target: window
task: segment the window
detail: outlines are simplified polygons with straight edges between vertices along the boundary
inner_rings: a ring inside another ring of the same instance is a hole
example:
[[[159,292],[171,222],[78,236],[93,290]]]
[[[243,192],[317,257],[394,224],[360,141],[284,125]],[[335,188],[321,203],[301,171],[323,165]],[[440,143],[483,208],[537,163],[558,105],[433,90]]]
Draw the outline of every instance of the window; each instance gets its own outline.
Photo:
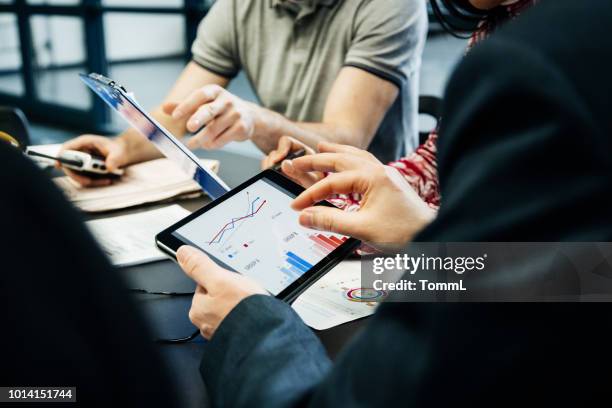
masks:
[[[16,14],[8,13],[0,13],[0,36],[3,40],[0,43],[0,93],[5,93],[18,96],[24,94],[23,79],[21,73],[21,64],[20,43],[19,39]]]
[[[19,106],[32,118],[89,131],[102,132],[116,131],[119,124],[100,99],[93,97],[76,75],[81,72],[96,72],[113,77],[133,89],[145,107],[151,107],[152,101],[160,102],[190,56],[189,47],[195,36],[198,24],[210,6],[210,0],[0,0],[0,104]],[[147,80],[155,73],[154,87]]]

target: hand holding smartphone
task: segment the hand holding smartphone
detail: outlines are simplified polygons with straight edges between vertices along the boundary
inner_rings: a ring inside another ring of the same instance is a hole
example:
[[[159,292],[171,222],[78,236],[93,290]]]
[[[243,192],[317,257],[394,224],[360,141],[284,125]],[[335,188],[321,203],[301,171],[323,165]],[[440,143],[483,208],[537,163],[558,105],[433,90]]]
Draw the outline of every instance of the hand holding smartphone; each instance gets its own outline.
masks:
[[[31,150],[27,150],[27,155],[32,156],[41,157],[57,161],[63,166],[92,179],[107,178],[115,179],[120,177],[124,174],[124,170],[118,169],[111,172],[107,169],[104,158],[87,153],[78,151],[70,150],[63,151],[59,156],[55,157]]]

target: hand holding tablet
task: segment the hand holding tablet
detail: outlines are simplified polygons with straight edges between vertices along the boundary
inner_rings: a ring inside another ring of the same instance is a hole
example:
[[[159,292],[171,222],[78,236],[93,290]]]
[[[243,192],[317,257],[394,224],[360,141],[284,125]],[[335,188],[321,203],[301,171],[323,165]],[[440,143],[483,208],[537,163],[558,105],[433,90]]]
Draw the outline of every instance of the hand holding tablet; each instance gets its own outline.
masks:
[[[204,253],[196,248],[183,245],[177,252],[177,261],[188,276],[195,281],[197,285],[189,315],[191,322],[198,328],[201,335],[207,339],[210,339],[218,327],[228,314],[244,299],[254,294],[266,294],[265,290],[255,281],[245,276],[225,270],[219,266]]]
[[[302,227],[298,221],[298,213],[290,208],[291,202],[304,189],[275,171],[266,170],[230,192],[157,235],[156,242],[160,249],[174,257],[181,246],[188,245],[198,248],[210,256],[218,265],[246,276],[257,282],[270,293],[280,299],[290,302],[336,264],[346,257],[359,245],[359,241],[337,234],[324,233]],[[323,201],[320,205],[332,205]]]

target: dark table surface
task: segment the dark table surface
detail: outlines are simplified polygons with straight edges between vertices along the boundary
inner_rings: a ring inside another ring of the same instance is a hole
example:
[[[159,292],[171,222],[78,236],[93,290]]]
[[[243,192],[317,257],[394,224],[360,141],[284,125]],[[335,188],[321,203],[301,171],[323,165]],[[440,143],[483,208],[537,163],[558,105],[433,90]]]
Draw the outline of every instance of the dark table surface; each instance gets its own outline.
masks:
[[[159,345],[161,352],[179,387],[179,391],[188,407],[204,407],[209,406],[205,388],[199,373],[199,363],[205,348],[204,341],[201,337],[191,343],[172,345]],[[179,338],[191,334],[195,329],[188,319],[188,311],[191,304],[191,297],[171,297],[141,294],[135,294],[137,304],[141,306],[150,322],[154,335],[158,338]],[[145,289],[151,291],[192,291],[195,285],[181,270],[176,263],[168,260],[123,268],[119,270],[130,287]],[[213,152],[197,152],[200,157],[218,159],[221,163],[219,175],[231,187],[235,187],[259,172],[259,160],[230,152],[215,151]],[[328,351],[330,357],[334,358],[351,337],[364,325],[365,318],[327,330],[316,332]],[[87,218],[96,219],[134,213],[169,205],[167,204],[142,206],[130,209],[99,214]],[[210,201],[206,198],[182,200],[176,203],[193,212]]]

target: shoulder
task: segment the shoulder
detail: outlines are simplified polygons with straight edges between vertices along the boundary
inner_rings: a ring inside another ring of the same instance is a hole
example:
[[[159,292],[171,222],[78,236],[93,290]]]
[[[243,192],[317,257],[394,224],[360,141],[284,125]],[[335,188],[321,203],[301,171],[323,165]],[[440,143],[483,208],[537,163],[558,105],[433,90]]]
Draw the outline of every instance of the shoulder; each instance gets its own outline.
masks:
[[[251,19],[255,16],[275,12],[269,1],[255,0],[215,0],[205,18],[210,17],[229,17],[244,21]],[[229,21],[219,21],[220,24],[227,24]]]
[[[374,23],[391,23],[402,26],[408,25],[417,21],[427,22],[427,12],[425,2],[418,0],[361,0],[356,3],[357,11],[357,17],[362,21]]]
[[[383,45],[389,45],[410,55],[415,50],[421,50],[424,45],[428,27],[428,20],[425,2],[417,0],[358,0],[352,27],[353,38],[356,40],[369,39],[368,41],[383,41]]]

